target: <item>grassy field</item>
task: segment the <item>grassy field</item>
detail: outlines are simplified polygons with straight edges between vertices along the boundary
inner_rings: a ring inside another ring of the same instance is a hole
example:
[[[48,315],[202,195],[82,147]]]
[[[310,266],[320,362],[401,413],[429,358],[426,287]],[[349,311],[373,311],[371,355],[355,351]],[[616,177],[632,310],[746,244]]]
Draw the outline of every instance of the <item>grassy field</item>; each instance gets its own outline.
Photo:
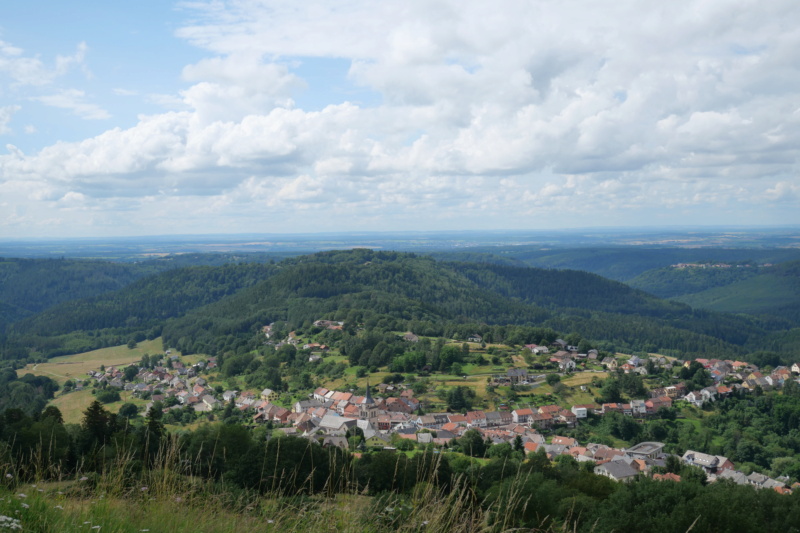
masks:
[[[88,371],[99,369],[100,365],[111,366],[124,366],[141,360],[144,354],[158,354],[163,353],[163,347],[161,337],[153,340],[140,342],[136,348],[130,349],[124,345],[106,348],[84,353],[53,358],[44,363],[29,365],[17,371],[20,376],[29,373],[48,376],[61,384],[70,379],[78,379],[85,378]]]
[[[27,366],[17,371],[20,376],[28,373],[47,376],[55,380],[61,385],[69,379],[82,379],[87,377],[87,371],[98,370],[101,365],[122,367],[140,361],[144,354],[154,355],[164,353],[161,337],[153,340],[140,342],[136,348],[130,349],[125,345],[106,348],[84,353],[54,358],[45,363]],[[67,423],[80,423],[85,410],[94,399],[90,389],[66,393],[57,393],[56,398],[49,403],[58,407]],[[121,400],[104,406],[111,412],[117,412],[123,403],[130,402],[142,407],[148,402],[133,397],[130,391],[121,391]],[[199,355],[183,357],[184,363],[192,364],[205,356]],[[181,353],[172,351],[176,356]]]
[[[92,394],[91,388],[83,390],[71,392],[66,394],[58,394],[49,404],[58,408],[61,412],[64,418],[65,423],[80,423],[83,418],[83,413],[95,398]],[[133,397],[131,391],[120,391],[121,400],[104,405],[107,410],[114,413],[118,412],[120,407],[125,403],[133,403],[142,409],[148,401]]]

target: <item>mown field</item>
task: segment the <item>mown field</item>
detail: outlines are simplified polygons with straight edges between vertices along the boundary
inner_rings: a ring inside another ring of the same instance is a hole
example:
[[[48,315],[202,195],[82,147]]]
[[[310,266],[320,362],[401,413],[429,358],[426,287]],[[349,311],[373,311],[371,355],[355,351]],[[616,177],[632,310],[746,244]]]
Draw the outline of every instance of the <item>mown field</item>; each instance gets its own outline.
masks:
[[[124,366],[141,360],[143,355],[147,354],[151,355],[164,353],[161,337],[153,340],[140,342],[135,348],[130,349],[125,345],[110,347],[83,353],[52,358],[45,363],[29,364],[16,372],[21,376],[28,373],[50,377],[62,385],[69,379],[83,379],[89,370],[98,370],[101,364],[106,367],[113,366]]]

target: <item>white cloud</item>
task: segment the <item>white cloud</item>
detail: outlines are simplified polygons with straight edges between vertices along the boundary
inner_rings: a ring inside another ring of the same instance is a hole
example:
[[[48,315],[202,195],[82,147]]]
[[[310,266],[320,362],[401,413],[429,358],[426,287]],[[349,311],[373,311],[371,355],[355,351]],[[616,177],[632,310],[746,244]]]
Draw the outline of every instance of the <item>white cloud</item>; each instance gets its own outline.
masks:
[[[21,107],[17,105],[8,106],[0,107],[0,135],[11,133],[11,129],[8,125],[11,120],[13,115],[21,109]]]
[[[49,67],[37,56],[26,55],[24,50],[4,41],[0,41],[0,74],[4,74],[10,78],[14,84],[33,86],[41,86],[50,84],[58,77],[67,73],[71,67],[77,65],[85,69],[84,61],[87,48],[86,43],[81,43],[77,46],[75,54],[66,56],[56,56],[54,65]]]
[[[54,94],[45,95],[31,98],[33,100],[38,101],[46,105],[70,110],[76,115],[82,118],[92,120],[103,120],[111,118],[111,115],[104,109],[98,105],[92,103],[86,102],[86,96],[83,90],[72,89],[66,89]]]
[[[279,222],[298,229],[318,228],[316,209],[324,203],[327,223],[371,227],[384,216],[384,226],[522,227],[594,224],[600,212],[614,212],[614,222],[635,223],[658,212],[662,221],[752,222],[777,221],[770,202],[797,202],[797,166],[800,159],[800,69],[794,57],[800,45],[800,10],[792,0],[741,1],[734,11],[723,1],[645,4],[631,0],[602,5],[592,2],[503,1],[490,5],[450,1],[324,2],[261,2],[214,1],[185,4],[197,17],[176,34],[212,55],[183,68],[181,75],[189,85],[180,93],[149,96],[171,111],[141,117],[135,127],[115,128],[81,142],[53,144],[32,155],[13,153],[0,157],[0,182],[28,181],[48,184],[42,203],[79,195],[81,204],[103,210],[100,203],[123,197],[131,207],[149,215],[171,202],[204,217],[184,222],[209,225],[219,215],[231,231],[241,230],[235,219]],[[319,111],[302,110],[295,103],[299,90],[326,90],[300,78],[296,66],[311,58],[343,58],[350,61],[349,81],[381,96],[378,103],[367,106],[333,100]],[[68,109],[85,118],[110,118],[105,110],[87,102],[84,92],[63,90],[37,100]],[[58,60],[56,71],[84,61],[85,48],[71,60]],[[13,46],[0,57],[23,57]]]

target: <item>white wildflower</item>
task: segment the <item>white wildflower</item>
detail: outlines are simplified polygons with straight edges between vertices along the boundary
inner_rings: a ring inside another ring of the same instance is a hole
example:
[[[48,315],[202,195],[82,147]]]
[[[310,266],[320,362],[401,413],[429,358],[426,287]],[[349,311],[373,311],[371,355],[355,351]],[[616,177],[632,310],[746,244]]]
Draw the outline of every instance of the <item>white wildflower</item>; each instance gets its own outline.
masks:
[[[22,503],[21,506],[26,509],[30,507],[30,505],[25,503]]]
[[[6,478],[10,479],[13,478],[13,475],[9,473],[7,473],[6,476]]]
[[[27,498],[27,495],[23,493],[19,493],[17,496],[20,498]]]
[[[21,530],[22,528],[21,522],[17,519],[4,515],[0,515],[0,528],[6,529],[17,530]]]
[[[84,476],[80,478],[80,481],[87,481],[88,479],[88,477]]]

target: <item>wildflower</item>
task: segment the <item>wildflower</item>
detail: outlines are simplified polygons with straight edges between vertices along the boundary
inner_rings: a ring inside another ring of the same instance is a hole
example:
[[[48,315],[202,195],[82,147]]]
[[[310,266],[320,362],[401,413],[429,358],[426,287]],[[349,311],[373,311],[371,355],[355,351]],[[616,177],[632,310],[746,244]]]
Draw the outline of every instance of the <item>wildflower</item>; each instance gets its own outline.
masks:
[[[176,497],[175,499],[176,503],[180,503],[184,500],[180,497]]]
[[[143,492],[147,491],[148,489],[148,487],[146,486],[142,486],[140,490]]]
[[[21,506],[26,509],[30,507],[30,505],[25,503],[22,503]]]
[[[27,495],[23,493],[19,493],[17,496],[20,498],[27,498]]]
[[[38,488],[40,489],[37,489],[38,492],[44,492],[44,489]]]
[[[10,479],[13,478],[13,475],[9,473],[7,473],[6,476],[6,478]]]
[[[54,509],[58,509],[62,510],[64,509],[63,506],[59,505],[54,506]]]
[[[84,476],[80,478],[80,481],[87,481],[88,479],[88,477]]]
[[[94,527],[93,525],[91,529],[98,529],[98,530],[102,527],[99,525],[95,525]]]
[[[5,515],[0,515],[0,528],[6,529],[17,530],[21,530],[22,526],[19,520]]]
[[[274,522],[274,520],[268,519],[267,522],[269,524],[273,524]]]

